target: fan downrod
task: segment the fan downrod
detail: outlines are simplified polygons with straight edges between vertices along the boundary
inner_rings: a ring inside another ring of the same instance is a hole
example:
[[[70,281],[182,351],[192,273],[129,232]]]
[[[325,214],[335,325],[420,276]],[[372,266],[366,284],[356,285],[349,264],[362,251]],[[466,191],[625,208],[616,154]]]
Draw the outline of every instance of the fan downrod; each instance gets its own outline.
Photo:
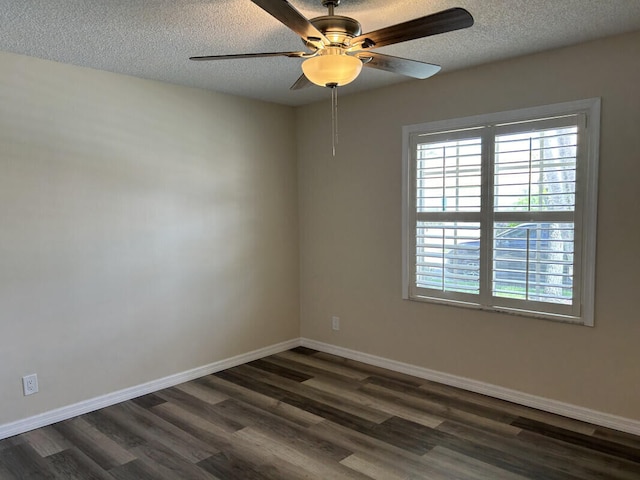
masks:
[[[334,13],[334,8],[340,5],[340,0],[322,0],[322,2],[321,2],[324,7],[328,8],[328,15],[333,17]]]

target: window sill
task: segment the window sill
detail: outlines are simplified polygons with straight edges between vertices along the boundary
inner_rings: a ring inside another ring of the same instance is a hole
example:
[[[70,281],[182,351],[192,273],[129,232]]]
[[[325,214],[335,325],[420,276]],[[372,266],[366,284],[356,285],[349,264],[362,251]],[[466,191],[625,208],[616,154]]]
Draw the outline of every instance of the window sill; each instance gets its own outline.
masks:
[[[404,298],[405,300],[449,306],[489,312],[501,313],[516,316],[534,319],[540,319],[560,323],[591,327],[595,326],[592,324],[579,317],[555,314],[496,306],[488,306],[475,303],[460,301],[444,299],[419,295],[409,296]]]

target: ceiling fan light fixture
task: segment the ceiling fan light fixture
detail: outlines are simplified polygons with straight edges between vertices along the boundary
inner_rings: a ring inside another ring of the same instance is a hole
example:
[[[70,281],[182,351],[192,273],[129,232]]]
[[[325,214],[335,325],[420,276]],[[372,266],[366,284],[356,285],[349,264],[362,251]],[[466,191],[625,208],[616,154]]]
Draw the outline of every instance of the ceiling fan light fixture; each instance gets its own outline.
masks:
[[[362,69],[362,61],[356,57],[350,56],[346,54],[339,48],[333,48],[329,47],[322,50],[318,55],[305,60],[302,64],[302,69],[308,80],[317,85],[324,87],[329,85],[336,86],[342,86],[352,82],[357,78]]]

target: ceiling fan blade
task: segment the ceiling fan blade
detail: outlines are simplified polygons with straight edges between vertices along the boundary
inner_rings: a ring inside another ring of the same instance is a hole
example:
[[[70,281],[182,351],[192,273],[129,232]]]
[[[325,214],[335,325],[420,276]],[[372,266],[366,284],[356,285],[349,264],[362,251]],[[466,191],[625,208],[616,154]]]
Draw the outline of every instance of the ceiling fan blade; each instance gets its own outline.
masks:
[[[387,71],[419,79],[425,79],[435,74],[440,71],[441,67],[436,65],[418,61],[401,58],[369,51],[357,53],[355,56],[363,61],[364,66]]]
[[[314,85],[303,73],[290,88],[290,90],[298,90],[306,88]]]
[[[237,54],[222,55],[202,56],[197,56],[189,57],[190,60],[199,61],[215,60],[236,59],[250,58],[269,57],[281,56],[294,57],[301,57],[308,54],[304,52],[268,52],[266,53],[259,53]]]
[[[358,36],[352,40],[351,45],[362,43],[361,48],[365,49],[370,48],[375,48],[434,35],[448,32],[473,26],[474,20],[471,14],[466,10],[462,8],[452,8],[440,12],[422,17],[384,28]]]
[[[250,0],[274,17],[305,40],[319,47],[331,42],[305,17],[286,0]]]

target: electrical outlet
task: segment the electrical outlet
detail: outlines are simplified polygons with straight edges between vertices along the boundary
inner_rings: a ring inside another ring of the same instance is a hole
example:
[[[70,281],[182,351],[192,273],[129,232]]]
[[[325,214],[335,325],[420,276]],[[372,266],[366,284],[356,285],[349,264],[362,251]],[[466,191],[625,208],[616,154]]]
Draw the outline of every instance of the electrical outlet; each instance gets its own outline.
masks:
[[[25,396],[34,394],[38,392],[38,385],[37,374],[33,374],[22,377],[23,387],[23,392]]]
[[[340,318],[336,316],[332,316],[332,330],[337,331],[341,330],[340,329]]]

